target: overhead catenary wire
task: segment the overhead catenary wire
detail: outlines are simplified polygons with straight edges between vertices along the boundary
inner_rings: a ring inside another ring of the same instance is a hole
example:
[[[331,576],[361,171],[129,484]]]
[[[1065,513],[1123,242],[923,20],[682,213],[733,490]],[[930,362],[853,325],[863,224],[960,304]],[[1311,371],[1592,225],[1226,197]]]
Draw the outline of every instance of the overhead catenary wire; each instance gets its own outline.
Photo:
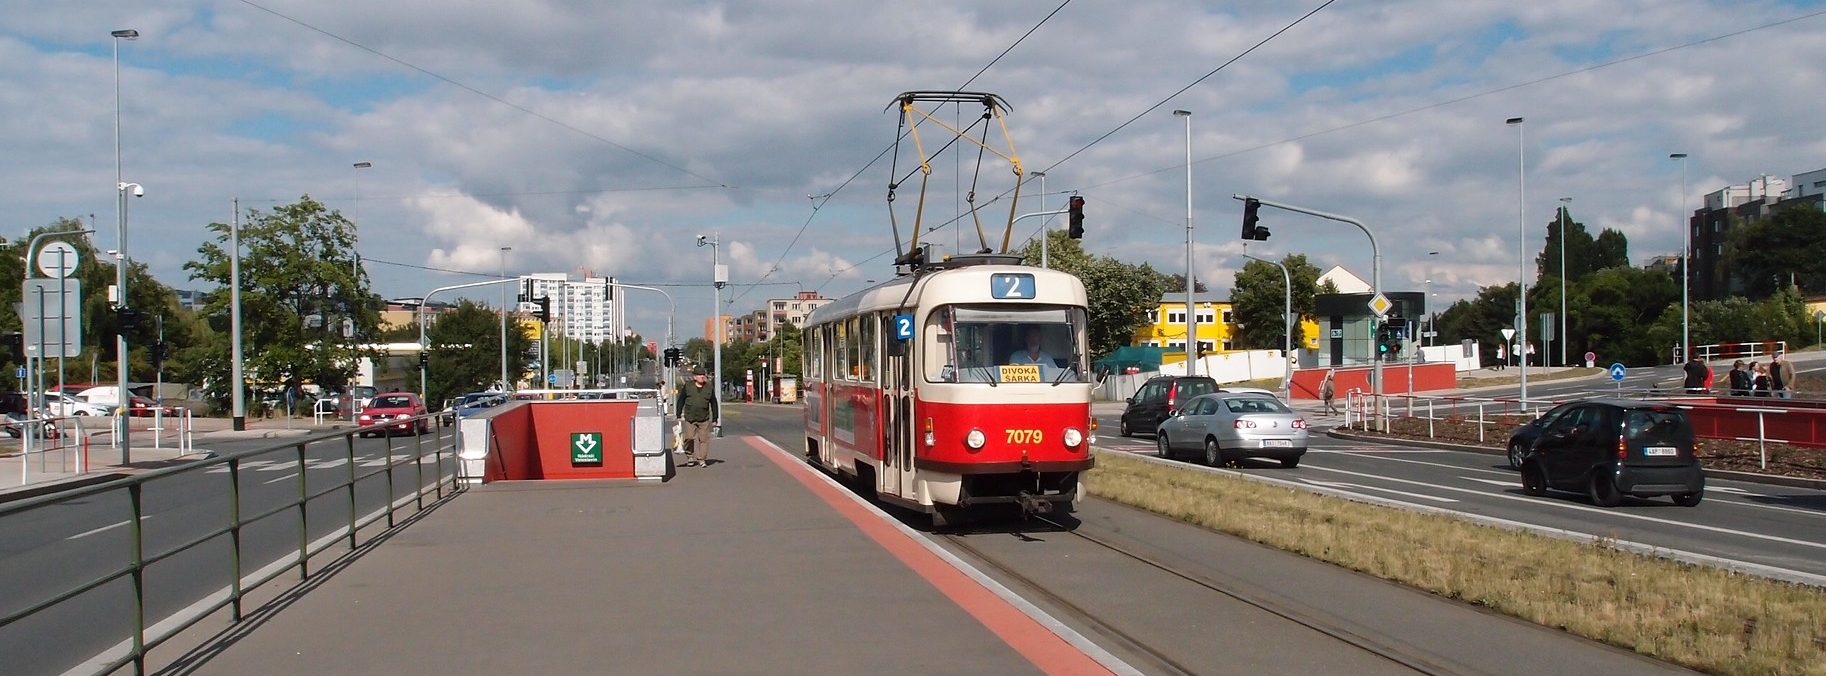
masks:
[[[731,188],[723,182],[696,172],[687,168],[622,144],[507,100],[499,96],[404,60],[291,16],[248,0],[238,0],[238,2],[314,32],[484,98],[572,132],[709,183],[706,187]]]

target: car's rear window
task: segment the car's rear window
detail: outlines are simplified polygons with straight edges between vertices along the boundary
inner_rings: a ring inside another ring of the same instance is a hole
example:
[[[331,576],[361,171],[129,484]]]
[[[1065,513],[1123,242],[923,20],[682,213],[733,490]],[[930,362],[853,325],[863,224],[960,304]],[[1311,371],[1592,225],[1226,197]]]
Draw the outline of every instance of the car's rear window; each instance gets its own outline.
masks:
[[[403,408],[413,406],[412,398],[404,396],[382,396],[372,400],[371,408]]]
[[[1286,413],[1292,411],[1276,399],[1265,396],[1243,396],[1223,399],[1224,404],[1228,411],[1235,413]]]
[[[1174,396],[1177,401],[1184,401],[1197,396],[1215,392],[1217,388],[1214,381],[1205,379],[1183,379],[1175,382]]]
[[[1624,428],[1625,437],[1633,441],[1648,443],[1674,443],[1692,440],[1693,433],[1685,415],[1677,409],[1630,409],[1625,413]]]

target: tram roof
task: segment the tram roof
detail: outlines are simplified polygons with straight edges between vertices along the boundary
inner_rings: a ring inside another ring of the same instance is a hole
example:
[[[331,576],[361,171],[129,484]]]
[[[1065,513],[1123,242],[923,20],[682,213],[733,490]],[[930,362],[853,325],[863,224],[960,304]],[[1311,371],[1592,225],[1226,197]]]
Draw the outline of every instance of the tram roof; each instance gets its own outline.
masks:
[[[922,304],[945,303],[1046,303],[1084,306],[1086,294],[1081,281],[1074,275],[1061,271],[1022,265],[972,265],[966,267],[948,268],[901,276],[862,290],[817,308],[808,316],[806,324],[810,325],[847,317],[861,312],[917,307]],[[1034,299],[994,299],[989,296],[989,277],[999,273],[1034,274],[1036,295]]]

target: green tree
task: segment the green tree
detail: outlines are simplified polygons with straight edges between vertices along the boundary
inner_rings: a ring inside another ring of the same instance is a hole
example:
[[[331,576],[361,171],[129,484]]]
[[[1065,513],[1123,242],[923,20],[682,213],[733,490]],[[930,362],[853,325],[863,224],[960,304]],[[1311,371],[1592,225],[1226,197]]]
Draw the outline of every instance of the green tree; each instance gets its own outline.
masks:
[[[499,317],[495,310],[471,300],[463,300],[455,308],[439,314],[428,324],[426,337],[430,346],[427,397],[434,404],[467,392],[490,389],[500,378],[500,349]],[[507,339],[509,381],[516,381],[523,377],[531,357],[532,338],[510,321]]]
[[[1480,344],[1486,362],[1496,363],[1496,346],[1503,344],[1502,329],[1513,327],[1518,291],[1518,285],[1512,283],[1504,285],[1481,287],[1476,298],[1457,301],[1439,314],[1436,320],[1440,342],[1447,343],[1470,339]]]
[[[1163,277],[1147,264],[1133,265],[1108,257],[1091,255],[1085,251],[1078,240],[1072,239],[1062,230],[1048,232],[1049,260],[1053,269],[1075,274],[1086,287],[1088,302],[1087,315],[1089,349],[1092,361],[1132,342],[1135,329],[1147,322],[1147,312],[1158,307],[1164,283]],[[1034,239],[1021,252],[1028,265],[1039,265],[1039,241]]]
[[[1563,218],[1565,238],[1566,275],[1572,282],[1577,283],[1596,271],[1612,267],[1628,266],[1627,237],[1614,229],[1605,229],[1594,239],[1582,223],[1572,217],[1568,208],[1562,206],[1546,227],[1547,234],[1543,248],[1536,257],[1538,278],[1560,277],[1560,243]]]
[[[98,361],[97,377],[106,380],[115,378],[116,335],[118,331],[118,317],[107,297],[107,289],[116,283],[115,259],[100,252],[89,236],[68,235],[40,240],[40,249],[49,241],[69,242],[77,251],[78,263],[70,278],[80,286],[82,354],[65,360],[67,382],[87,381],[89,372],[76,366]],[[161,318],[169,354],[194,343],[200,338],[193,333],[188,311],[179,308],[174,291],[151,277],[144,263],[134,262],[128,268],[128,305],[143,313],[144,321],[128,333],[130,381],[151,383],[156,377],[150,358],[150,348],[158,340]],[[34,229],[21,238],[4,246],[5,255],[0,256],[0,274],[16,281],[24,277],[26,251],[32,238],[41,234],[79,232],[87,227],[79,219],[61,218],[46,226]],[[21,299],[20,284],[0,284],[0,325],[22,326],[18,309],[23,309],[22,300],[37,303],[37,299]],[[56,383],[58,359],[48,360],[47,382]],[[34,261],[33,277],[41,276]],[[46,298],[54,309],[56,298]]]
[[[1733,277],[1740,281],[1745,295],[1753,299],[1764,298],[1791,284],[1815,293],[1826,290],[1826,213],[1810,205],[1784,208],[1766,219],[1735,223],[1728,238],[1724,260]]]
[[[337,212],[306,196],[294,203],[276,207],[270,212],[248,209],[241,224],[241,290],[245,368],[252,387],[271,391],[312,382],[327,389],[344,389],[352,382],[362,342],[377,334],[380,300],[368,291],[365,278],[357,272],[354,225]],[[230,225],[213,222],[207,226],[217,237],[199,247],[200,259],[184,264],[192,279],[214,283],[220,291],[211,294],[202,312],[217,330],[226,332],[229,316],[230,253],[227,249]],[[203,360],[221,370],[207,374],[212,385],[209,396],[219,401],[228,397],[227,355],[221,361]]]
[[[1236,272],[1231,297],[1234,321],[1240,326],[1232,346],[1238,349],[1278,349],[1283,347],[1284,324],[1283,315],[1288,301],[1281,268],[1269,263],[1251,260]],[[1292,309],[1296,317],[1311,317],[1316,313],[1315,296],[1320,290],[1317,280],[1322,271],[1308,262],[1303,254],[1285,256],[1282,261],[1292,282]],[[1302,344],[1305,338],[1303,326],[1297,321],[1292,324],[1292,341],[1296,346]]]
[[[1164,280],[1163,294],[1185,293],[1185,275],[1180,273],[1167,274]],[[1206,293],[1208,290],[1206,283],[1202,280],[1195,280],[1194,289],[1194,293]]]
[[[1596,272],[1587,280],[1573,286],[1570,302],[1573,308],[1572,344],[1596,353],[1602,362],[1616,361],[1630,365],[1647,365],[1665,363],[1668,350],[1679,338],[1679,288],[1672,277],[1663,273],[1624,266],[1607,268]],[[1670,310],[1672,314],[1671,341],[1667,321]]]

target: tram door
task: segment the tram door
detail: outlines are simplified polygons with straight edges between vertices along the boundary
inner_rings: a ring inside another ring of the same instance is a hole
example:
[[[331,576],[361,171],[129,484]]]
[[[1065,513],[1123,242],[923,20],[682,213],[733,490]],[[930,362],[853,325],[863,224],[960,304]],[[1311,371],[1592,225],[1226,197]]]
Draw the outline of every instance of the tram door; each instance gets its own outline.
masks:
[[[882,441],[884,470],[879,480],[879,490],[914,500],[913,436],[912,393],[910,342],[896,337],[903,334],[896,325],[896,315],[885,315],[880,318],[882,329],[876,333],[883,345],[881,370],[883,437]]]

